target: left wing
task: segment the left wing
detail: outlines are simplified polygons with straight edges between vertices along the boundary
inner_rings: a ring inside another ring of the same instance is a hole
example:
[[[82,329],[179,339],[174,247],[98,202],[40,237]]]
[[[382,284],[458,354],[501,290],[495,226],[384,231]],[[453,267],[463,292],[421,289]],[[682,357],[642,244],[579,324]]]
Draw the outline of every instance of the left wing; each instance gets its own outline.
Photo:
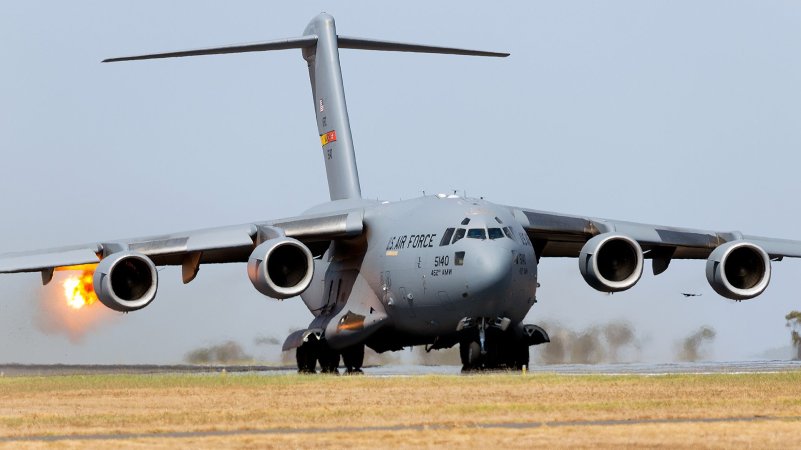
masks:
[[[99,263],[104,257],[121,252],[135,252],[146,256],[157,265],[184,265],[184,283],[192,280],[199,264],[212,263],[246,262],[254,248],[269,235],[279,230],[284,236],[297,239],[307,245],[314,254],[321,254],[332,239],[356,236],[362,233],[362,210],[351,210],[322,215],[301,216],[277,220],[131,239],[105,241],[60,248],[0,255],[0,273],[32,272],[41,271],[45,283],[49,282],[55,269]]]
[[[738,300],[751,298],[763,292],[769,282],[771,261],[778,261],[785,257],[801,258],[801,241],[779,239],[745,235],[737,231],[726,232],[683,228],[562,214],[515,207],[509,208],[524,228],[538,259],[545,257],[579,257],[581,272],[587,282],[596,289],[611,292],[627,289],[639,280],[644,259],[651,259],[655,276],[665,271],[673,259],[707,259],[707,278],[714,289],[721,295]]]

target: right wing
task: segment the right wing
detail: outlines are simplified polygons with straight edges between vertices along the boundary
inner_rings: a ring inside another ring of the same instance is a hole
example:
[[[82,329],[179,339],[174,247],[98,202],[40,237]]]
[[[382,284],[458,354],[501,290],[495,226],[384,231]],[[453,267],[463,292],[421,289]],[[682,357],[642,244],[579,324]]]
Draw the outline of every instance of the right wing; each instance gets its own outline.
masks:
[[[666,272],[672,259],[707,259],[706,276],[712,288],[720,295],[735,300],[744,300],[759,296],[766,288],[770,280],[771,262],[780,260],[786,257],[801,258],[801,241],[788,240],[744,235],[738,231],[727,232],[676,227],[570,215],[511,207],[511,211],[527,233],[520,238],[528,238],[533,246],[537,260],[543,257],[578,257],[581,274],[590,286],[602,292],[616,292],[628,289],[640,280],[645,259],[651,259],[654,276]]]
[[[585,243],[591,238],[600,234],[612,232],[624,234],[637,241],[647,253],[646,258],[693,259],[706,259],[713,250],[722,244],[738,240],[744,240],[761,246],[772,259],[780,259],[784,257],[801,258],[801,241],[744,235],[737,231],[718,231],[694,229],[572,215],[521,208],[511,207],[512,212],[525,229],[535,249],[537,257],[577,257]]]

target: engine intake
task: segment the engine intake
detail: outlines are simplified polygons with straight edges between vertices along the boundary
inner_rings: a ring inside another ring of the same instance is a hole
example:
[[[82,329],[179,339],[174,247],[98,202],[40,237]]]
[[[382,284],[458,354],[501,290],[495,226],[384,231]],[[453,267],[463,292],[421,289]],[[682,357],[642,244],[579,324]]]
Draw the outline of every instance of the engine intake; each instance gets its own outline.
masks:
[[[283,299],[299,295],[307,289],[311,282],[314,270],[313,257],[311,252],[304,244],[293,238],[281,237],[265,241],[254,249],[248,261],[248,275],[255,288],[264,295],[278,299]]]
[[[579,258],[580,271],[586,282],[595,289],[604,292],[619,292],[630,288],[639,281],[643,270],[643,252],[638,242],[627,236],[614,233],[605,233],[596,236],[587,241],[581,250]]]
[[[733,241],[718,246],[710,255],[707,261],[706,270],[707,279],[712,288],[719,294],[724,297],[735,300],[744,300],[759,296],[769,285],[771,269],[769,256],[761,247],[746,241]]]
[[[154,263],[146,256],[139,253],[126,251],[112,254],[101,261],[96,268],[93,279],[93,285],[98,298],[104,305],[113,310],[123,312],[133,311],[146,307],[155,297],[158,286],[158,274]]]

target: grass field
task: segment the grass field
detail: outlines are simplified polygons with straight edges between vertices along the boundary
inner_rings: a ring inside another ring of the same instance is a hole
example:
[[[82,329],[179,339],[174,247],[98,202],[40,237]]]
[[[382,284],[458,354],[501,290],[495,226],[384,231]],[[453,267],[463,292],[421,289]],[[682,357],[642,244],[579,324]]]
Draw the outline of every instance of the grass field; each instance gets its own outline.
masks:
[[[501,374],[466,376],[369,377],[277,375],[104,375],[0,378],[0,447],[11,448],[176,448],[247,448],[348,447],[352,448],[509,447],[618,447],[623,446],[787,448],[801,446],[801,372],[784,373],[644,376],[640,375],[599,375]],[[54,440],[45,440],[44,436],[60,436]],[[87,437],[62,439],[69,435]]]

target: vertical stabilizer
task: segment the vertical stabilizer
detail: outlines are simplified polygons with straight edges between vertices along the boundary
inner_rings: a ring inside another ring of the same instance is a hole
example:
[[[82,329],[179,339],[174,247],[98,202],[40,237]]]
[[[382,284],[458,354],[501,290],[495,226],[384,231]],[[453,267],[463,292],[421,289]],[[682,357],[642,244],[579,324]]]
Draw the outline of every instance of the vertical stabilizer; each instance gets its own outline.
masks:
[[[339,58],[337,37],[334,18],[328,14],[322,13],[313,18],[304,31],[304,36],[317,36],[316,46],[303,48],[303,57],[307,61],[313,96],[317,125],[325,162],[331,200],[362,198],[353,142],[347,110]]]
[[[305,29],[303,36],[270,41],[139,55],[106,59],[102,62],[111,62],[208,55],[295,49],[302,49],[303,57],[307,61],[313,96],[317,125],[325,162],[331,200],[352,199],[362,198],[344,92],[338,48],[363,50],[446,54],[476,56],[507,57],[509,53],[504,53],[387,41],[337,35],[333,16],[323,12],[312,19]]]

